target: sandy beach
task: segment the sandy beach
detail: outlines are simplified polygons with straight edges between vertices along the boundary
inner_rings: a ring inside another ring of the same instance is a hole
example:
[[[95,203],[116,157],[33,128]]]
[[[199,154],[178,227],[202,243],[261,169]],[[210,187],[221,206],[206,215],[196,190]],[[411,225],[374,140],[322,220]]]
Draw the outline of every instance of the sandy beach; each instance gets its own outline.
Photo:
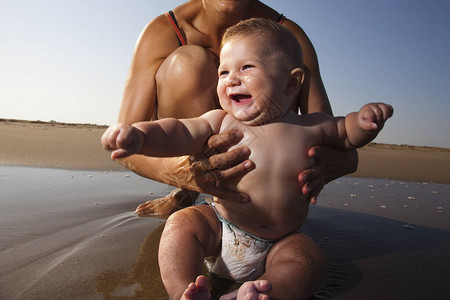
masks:
[[[138,204],[164,196],[171,191],[172,187],[142,178],[111,161],[107,152],[102,149],[99,140],[106,126],[0,120],[0,236],[0,299],[167,299],[159,277],[156,255],[161,227],[165,220],[158,218],[138,218],[133,212]],[[448,299],[450,295],[447,286],[450,275],[450,171],[450,149],[396,145],[372,144],[359,151],[360,163],[357,173],[335,180],[326,186],[319,197],[319,205],[313,206],[302,230],[320,245],[328,259],[328,268],[322,287],[314,296],[319,299]]]

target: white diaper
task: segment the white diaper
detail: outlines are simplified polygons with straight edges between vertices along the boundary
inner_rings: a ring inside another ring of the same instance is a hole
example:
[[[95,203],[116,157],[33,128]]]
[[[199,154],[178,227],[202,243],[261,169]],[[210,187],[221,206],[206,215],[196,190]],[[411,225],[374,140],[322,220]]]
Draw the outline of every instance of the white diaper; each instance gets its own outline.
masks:
[[[265,264],[267,255],[274,242],[272,241],[257,237],[243,230],[224,219],[217,211],[212,203],[208,203],[214,208],[219,219],[222,223],[222,241],[221,254],[214,261],[204,260],[209,271],[223,278],[229,279],[238,282],[243,282],[251,280],[255,280],[261,276],[265,270]]]

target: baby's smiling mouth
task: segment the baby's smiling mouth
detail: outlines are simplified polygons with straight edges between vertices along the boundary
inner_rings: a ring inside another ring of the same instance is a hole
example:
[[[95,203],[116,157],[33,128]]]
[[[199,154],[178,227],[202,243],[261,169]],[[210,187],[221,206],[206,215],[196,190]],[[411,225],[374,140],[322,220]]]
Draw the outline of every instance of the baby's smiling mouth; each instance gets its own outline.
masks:
[[[245,104],[249,102],[252,98],[252,96],[251,95],[243,94],[234,94],[233,96],[232,94],[230,98],[235,102],[239,104]]]

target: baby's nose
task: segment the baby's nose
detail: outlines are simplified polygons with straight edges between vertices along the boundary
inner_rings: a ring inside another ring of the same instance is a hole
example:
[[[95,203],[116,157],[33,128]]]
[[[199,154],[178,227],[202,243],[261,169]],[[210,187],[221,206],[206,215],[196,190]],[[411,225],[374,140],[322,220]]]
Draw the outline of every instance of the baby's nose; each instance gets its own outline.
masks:
[[[238,76],[232,73],[233,74],[229,74],[229,76],[227,78],[227,83],[226,81],[227,86],[235,86],[240,84],[240,81]]]

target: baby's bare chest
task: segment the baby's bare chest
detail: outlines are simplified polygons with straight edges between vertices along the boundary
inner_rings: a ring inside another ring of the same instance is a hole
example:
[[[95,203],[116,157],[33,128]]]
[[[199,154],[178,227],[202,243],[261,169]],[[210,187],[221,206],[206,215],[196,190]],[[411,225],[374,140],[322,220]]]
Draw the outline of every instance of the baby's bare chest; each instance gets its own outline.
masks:
[[[230,188],[234,185],[236,189],[250,195],[254,203],[266,204],[270,201],[286,201],[284,204],[288,206],[291,201],[297,201],[299,194],[299,184],[297,178],[298,174],[312,165],[313,160],[308,157],[307,152],[314,143],[313,133],[307,128],[298,125],[287,123],[275,123],[259,126],[247,126],[241,123],[236,122],[233,127],[242,131],[245,137],[234,147],[245,146],[249,148],[251,152],[250,158],[255,164],[256,168],[234,182],[230,182]]]
[[[244,146],[248,147],[251,151],[250,159],[262,168],[265,167],[283,170],[298,169],[302,169],[310,165],[310,160],[308,159],[307,152],[311,146],[315,145],[314,137],[312,133],[306,128],[298,125],[285,123],[271,123],[271,124],[259,126],[247,126],[241,123],[235,127],[243,132],[244,137],[236,147]]]

